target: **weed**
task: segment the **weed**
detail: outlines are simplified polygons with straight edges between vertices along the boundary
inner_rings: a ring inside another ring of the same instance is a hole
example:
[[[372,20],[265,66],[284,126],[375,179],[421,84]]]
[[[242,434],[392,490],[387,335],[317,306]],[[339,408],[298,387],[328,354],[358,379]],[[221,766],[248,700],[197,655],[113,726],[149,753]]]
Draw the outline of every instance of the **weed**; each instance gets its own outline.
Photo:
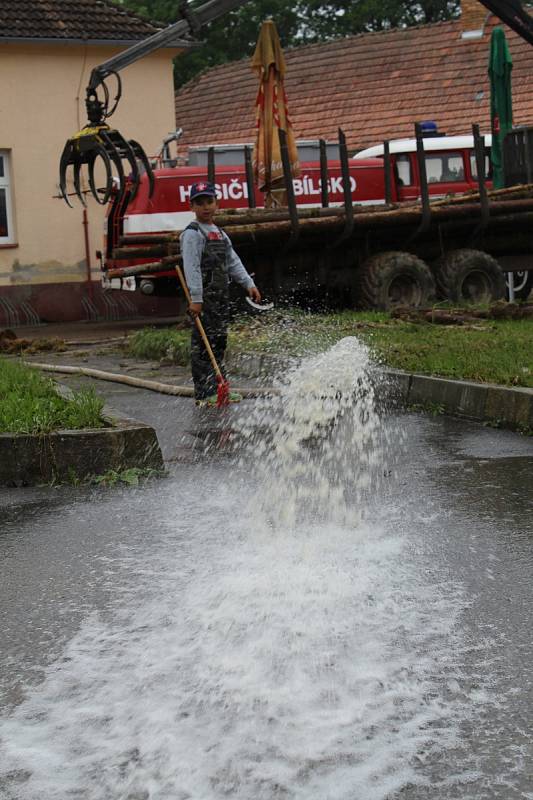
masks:
[[[128,354],[139,359],[167,359],[179,365],[187,365],[190,360],[190,333],[185,330],[177,330],[173,328],[146,328],[134,333],[128,341]]]
[[[438,403],[431,401],[427,401],[421,404],[413,404],[408,406],[408,410],[412,412],[429,414],[434,417],[443,415],[445,412],[445,408],[443,404]]]
[[[61,429],[100,428],[107,425],[101,414],[104,403],[95,393],[93,389],[84,390],[73,393],[71,398],[61,397],[56,391],[54,382],[37,371],[20,363],[0,358],[0,432],[28,434],[44,434]]]
[[[91,476],[88,480],[88,482],[98,485],[109,487],[114,487],[119,484],[124,484],[130,486],[138,486],[142,480],[151,478],[160,477],[164,474],[163,472],[152,468],[138,468],[134,467],[121,470],[109,470],[105,473],[101,475]]]

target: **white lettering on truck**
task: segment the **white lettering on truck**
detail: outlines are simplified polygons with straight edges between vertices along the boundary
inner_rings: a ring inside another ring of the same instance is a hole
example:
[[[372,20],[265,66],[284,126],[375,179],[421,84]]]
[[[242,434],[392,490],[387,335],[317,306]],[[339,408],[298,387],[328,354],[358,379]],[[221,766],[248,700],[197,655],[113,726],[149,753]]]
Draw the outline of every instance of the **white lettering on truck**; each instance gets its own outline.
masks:
[[[216,194],[217,200],[231,200],[236,201],[244,199],[248,199],[248,188],[246,183],[241,181],[237,178],[232,178],[229,184],[227,182],[215,184]],[[294,193],[296,197],[303,196],[315,196],[320,194],[321,190],[321,179],[317,180],[316,186],[313,176],[305,175],[301,178],[293,179],[293,183]],[[328,179],[328,192],[334,194],[343,192],[343,178],[339,176]],[[188,203],[190,195],[191,184],[179,186],[179,197],[182,204]],[[357,184],[353,176],[350,176],[350,182],[351,192],[355,192]]]

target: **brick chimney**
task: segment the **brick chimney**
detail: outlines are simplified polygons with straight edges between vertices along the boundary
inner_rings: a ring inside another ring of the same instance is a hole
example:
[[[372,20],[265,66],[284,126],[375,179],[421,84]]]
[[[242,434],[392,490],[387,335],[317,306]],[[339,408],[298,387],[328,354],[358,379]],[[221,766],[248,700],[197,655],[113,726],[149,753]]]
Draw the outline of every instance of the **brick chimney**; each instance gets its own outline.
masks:
[[[477,39],[482,37],[486,20],[490,16],[490,12],[477,0],[461,0],[461,39]]]

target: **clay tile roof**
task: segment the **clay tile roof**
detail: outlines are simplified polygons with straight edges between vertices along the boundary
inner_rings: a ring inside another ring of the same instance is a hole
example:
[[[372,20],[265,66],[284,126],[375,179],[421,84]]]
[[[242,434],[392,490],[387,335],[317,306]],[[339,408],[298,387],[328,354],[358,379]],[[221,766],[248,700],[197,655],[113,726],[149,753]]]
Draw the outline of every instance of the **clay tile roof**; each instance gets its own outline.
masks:
[[[345,131],[349,147],[355,151],[389,138],[412,137],[414,121],[435,120],[441,131],[451,135],[470,132],[472,122],[479,122],[482,131],[490,130],[489,89],[487,70],[490,35],[495,24],[502,24],[492,16],[481,39],[462,39],[460,19],[418,27],[358,35],[288,50],[285,54],[287,63],[286,86],[291,117],[297,138],[335,140],[339,125]],[[181,88],[176,95],[176,121],[185,133],[180,144],[189,145],[252,142],[254,137],[254,109],[257,83],[249,58],[210,69]],[[533,48],[504,25],[514,64],[512,76],[514,124],[533,123],[533,94],[530,87],[533,70]]]
[[[134,14],[118,7],[108,0],[0,0],[0,39],[54,39],[65,40],[136,41],[147,37],[156,32],[158,28]]]

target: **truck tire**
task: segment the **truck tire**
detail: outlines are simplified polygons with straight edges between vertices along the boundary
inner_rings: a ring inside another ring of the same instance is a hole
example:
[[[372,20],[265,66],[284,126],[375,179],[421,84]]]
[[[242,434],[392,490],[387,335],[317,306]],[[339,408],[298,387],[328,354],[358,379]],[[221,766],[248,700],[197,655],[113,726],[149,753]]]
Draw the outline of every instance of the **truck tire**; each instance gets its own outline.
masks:
[[[483,303],[495,301],[504,298],[506,290],[504,274],[496,260],[486,252],[470,249],[457,249],[446,254],[435,263],[435,276],[439,295],[444,299],[457,303]]]
[[[527,271],[519,271],[514,273],[514,291],[515,299],[520,300],[527,300],[533,288],[533,270]],[[509,290],[507,276],[505,274],[507,292],[505,297],[509,300]]]
[[[358,290],[358,302],[363,308],[387,310],[395,306],[402,306],[414,308],[424,306],[433,300],[435,293],[435,285],[433,277],[427,265],[419,258],[407,252],[390,251],[373,255],[363,263],[359,269]]]

